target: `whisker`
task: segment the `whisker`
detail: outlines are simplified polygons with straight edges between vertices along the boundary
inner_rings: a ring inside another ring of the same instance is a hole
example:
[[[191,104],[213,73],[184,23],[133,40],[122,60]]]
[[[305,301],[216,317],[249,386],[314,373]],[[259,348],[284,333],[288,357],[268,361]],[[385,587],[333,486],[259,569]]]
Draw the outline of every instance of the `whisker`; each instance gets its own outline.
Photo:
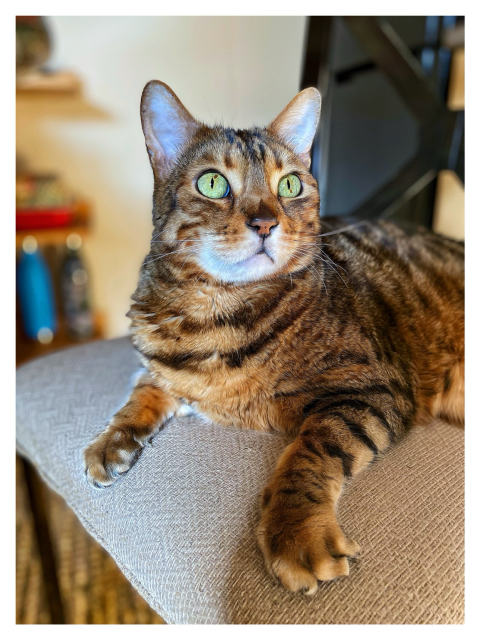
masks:
[[[152,262],[154,262],[169,255],[180,253],[189,249],[187,248],[181,248],[181,249],[163,254],[159,255],[151,260],[145,260],[143,264],[140,266],[143,266]]]
[[[342,280],[346,287],[348,286],[344,279],[341,275],[336,269],[335,266],[341,268],[340,266],[333,262],[335,261],[331,260],[327,254],[323,254],[328,258],[329,258],[330,262],[324,262],[328,265],[329,265],[340,278]],[[345,270],[344,271],[347,273]]]
[[[193,258],[196,255],[198,255],[194,252],[190,252],[186,257],[181,266],[180,269],[184,269],[183,268],[186,262],[189,258]]]
[[[181,238],[174,240],[170,241],[164,240],[151,240],[152,243],[159,243],[176,244],[180,242],[201,242],[204,240],[201,238]]]
[[[348,287],[347,283],[335,267],[343,270],[348,273],[345,269],[336,263],[320,248],[320,253],[315,253],[314,247],[306,247],[308,248],[296,249],[294,254],[308,256],[319,259],[326,267],[330,267],[338,276],[342,281],[344,285]],[[322,258],[322,253],[325,258],[327,259]],[[318,273],[317,274],[321,277]]]
[[[338,268],[342,270],[348,275],[348,271],[343,267],[334,261],[325,251],[321,250],[322,255],[333,264]]]
[[[305,268],[307,268],[313,275],[313,271],[314,271],[318,278],[321,280],[327,294],[328,296],[328,293],[324,279],[319,273],[312,263],[311,265],[306,265]],[[291,259],[294,259],[296,256],[296,252],[294,252]]]
[[[335,235],[344,232],[362,225],[367,224],[371,221],[367,220],[364,220],[347,226],[336,230],[321,234],[320,233],[321,237],[329,236],[331,235]]]

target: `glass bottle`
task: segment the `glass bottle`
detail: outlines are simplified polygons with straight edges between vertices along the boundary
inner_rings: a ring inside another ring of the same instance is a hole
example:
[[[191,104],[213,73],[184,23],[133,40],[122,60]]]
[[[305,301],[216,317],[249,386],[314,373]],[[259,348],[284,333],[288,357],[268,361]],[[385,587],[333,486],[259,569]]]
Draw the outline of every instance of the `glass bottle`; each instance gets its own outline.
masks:
[[[88,282],[88,274],[81,259],[79,251],[82,244],[82,239],[78,234],[72,233],[67,238],[67,252],[61,268],[61,288],[66,328],[68,334],[71,338],[79,340],[91,338],[93,332],[93,320],[89,301]]]

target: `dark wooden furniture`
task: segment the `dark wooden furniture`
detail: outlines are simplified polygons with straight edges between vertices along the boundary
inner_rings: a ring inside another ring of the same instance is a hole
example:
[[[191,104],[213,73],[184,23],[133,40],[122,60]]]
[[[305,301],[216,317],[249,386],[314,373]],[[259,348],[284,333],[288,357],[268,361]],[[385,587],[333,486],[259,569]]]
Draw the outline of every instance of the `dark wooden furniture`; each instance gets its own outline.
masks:
[[[408,108],[420,127],[420,143],[416,155],[389,181],[350,214],[363,219],[391,215],[433,181],[442,169],[454,170],[464,183],[464,111],[450,111],[438,96],[433,83],[427,76],[419,61],[384,18],[368,16],[343,16],[343,20],[370,58],[360,69],[350,69],[348,73],[355,73],[375,65],[384,73]],[[332,17],[313,16],[309,18],[309,23],[302,78],[301,88],[314,85],[318,87],[323,97],[327,94],[331,80],[329,69],[329,59],[331,47]],[[312,162],[312,172],[316,177],[319,173],[320,146],[327,143],[327,134],[321,122],[320,131],[314,143]],[[450,40],[439,28],[432,36],[426,35],[425,45],[435,51],[441,40],[443,45]]]

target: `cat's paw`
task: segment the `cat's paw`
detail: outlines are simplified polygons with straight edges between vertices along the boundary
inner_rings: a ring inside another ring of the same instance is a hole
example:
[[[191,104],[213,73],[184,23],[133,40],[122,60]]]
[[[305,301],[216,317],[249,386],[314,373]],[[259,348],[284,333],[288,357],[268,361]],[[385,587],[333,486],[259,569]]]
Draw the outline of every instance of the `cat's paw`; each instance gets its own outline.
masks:
[[[86,449],[84,453],[85,474],[89,483],[96,488],[102,489],[111,485],[122,476],[135,464],[145,445],[149,443],[152,435],[152,429],[143,430],[126,426],[120,427],[110,427],[96,438]]]
[[[259,544],[264,556],[267,568],[272,575],[279,579],[284,587],[294,592],[301,591],[311,596],[317,591],[318,581],[329,581],[349,574],[349,565],[348,558],[356,556],[359,550],[359,545],[345,536],[337,522],[334,510],[331,506],[320,507],[314,511],[285,505],[281,499],[277,501],[273,495],[263,510],[257,533]]]

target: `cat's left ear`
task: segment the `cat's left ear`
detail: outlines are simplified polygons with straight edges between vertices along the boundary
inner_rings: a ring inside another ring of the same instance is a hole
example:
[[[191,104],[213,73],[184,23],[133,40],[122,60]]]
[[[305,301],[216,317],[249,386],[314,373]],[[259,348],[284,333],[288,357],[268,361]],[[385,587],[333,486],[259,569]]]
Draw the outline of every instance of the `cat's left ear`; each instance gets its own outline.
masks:
[[[174,92],[163,82],[153,80],[148,83],[143,90],[141,102],[141,118],[146,144],[153,170],[159,177],[163,177],[170,171],[181,152],[189,143],[202,124],[195,120],[183,105]]]
[[[311,166],[310,151],[313,141],[319,120],[321,107],[321,97],[319,91],[312,87],[302,90],[273,121],[267,128],[288,145],[297,154],[307,167]]]

